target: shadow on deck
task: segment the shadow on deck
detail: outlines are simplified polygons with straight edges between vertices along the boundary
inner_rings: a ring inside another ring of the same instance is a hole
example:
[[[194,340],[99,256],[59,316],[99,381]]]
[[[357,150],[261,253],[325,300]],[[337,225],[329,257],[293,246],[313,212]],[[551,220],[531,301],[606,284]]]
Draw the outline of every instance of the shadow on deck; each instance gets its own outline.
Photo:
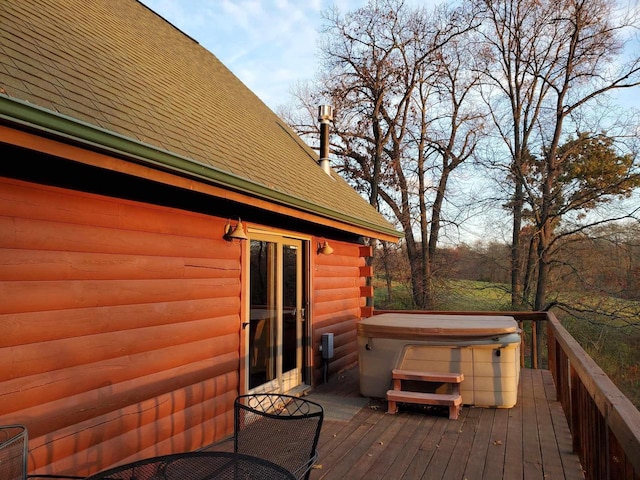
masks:
[[[311,480],[328,479],[468,479],[584,479],[578,456],[572,453],[571,437],[549,370],[522,369],[517,406],[510,409],[463,407],[458,420],[449,420],[447,409],[417,409],[401,408],[397,415],[386,414],[386,401],[361,397],[359,393],[358,369],[354,368],[336,376],[310,393],[308,398],[322,404],[325,409],[325,418],[319,444],[319,460],[311,475]]]

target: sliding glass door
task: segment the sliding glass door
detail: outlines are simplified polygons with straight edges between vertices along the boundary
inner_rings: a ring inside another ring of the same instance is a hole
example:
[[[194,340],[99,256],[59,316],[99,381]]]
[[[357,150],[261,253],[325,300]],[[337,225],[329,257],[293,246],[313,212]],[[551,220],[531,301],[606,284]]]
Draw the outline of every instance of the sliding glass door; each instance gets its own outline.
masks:
[[[245,326],[247,351],[245,356],[247,360],[248,390],[253,391],[286,392],[302,383],[303,292],[302,251],[302,241],[277,235],[250,234],[249,292],[250,304],[250,321]]]

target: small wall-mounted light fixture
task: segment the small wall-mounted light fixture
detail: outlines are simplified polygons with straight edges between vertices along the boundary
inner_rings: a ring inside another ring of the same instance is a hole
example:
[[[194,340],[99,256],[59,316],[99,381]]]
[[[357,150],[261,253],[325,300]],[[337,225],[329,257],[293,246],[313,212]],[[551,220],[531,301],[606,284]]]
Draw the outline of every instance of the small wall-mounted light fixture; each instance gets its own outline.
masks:
[[[228,220],[225,226],[223,238],[226,240],[230,241],[234,239],[243,240],[249,239],[244,230],[242,222],[239,217],[237,223],[234,227],[231,223],[231,220]]]
[[[334,251],[332,247],[330,246],[326,240],[321,244],[318,244],[317,254],[321,254],[326,255],[331,255]]]

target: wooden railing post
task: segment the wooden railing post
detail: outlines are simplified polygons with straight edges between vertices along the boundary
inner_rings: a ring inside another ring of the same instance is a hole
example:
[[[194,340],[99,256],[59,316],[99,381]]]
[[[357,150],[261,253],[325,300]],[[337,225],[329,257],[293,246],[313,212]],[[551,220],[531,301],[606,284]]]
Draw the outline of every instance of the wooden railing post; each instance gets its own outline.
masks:
[[[548,321],[546,326],[547,330],[547,338],[548,364],[548,368],[551,373],[557,388],[557,382],[556,380],[557,376],[556,367],[557,363],[556,354],[556,344],[552,329],[551,329]]]
[[[538,328],[537,321],[533,320],[531,325],[532,337],[532,363],[533,369],[538,369]]]
[[[570,372],[568,377],[570,385],[569,388],[569,410],[570,414],[568,416],[570,430],[572,434],[572,447],[574,453],[580,452],[581,446],[581,440],[580,417],[579,419],[580,411],[578,393],[578,385],[579,379],[575,369],[567,362]]]
[[[525,343],[524,326],[524,322],[522,321],[518,321],[518,326],[522,333],[521,335],[520,356],[520,364],[521,368],[525,368],[526,367],[525,362]]]

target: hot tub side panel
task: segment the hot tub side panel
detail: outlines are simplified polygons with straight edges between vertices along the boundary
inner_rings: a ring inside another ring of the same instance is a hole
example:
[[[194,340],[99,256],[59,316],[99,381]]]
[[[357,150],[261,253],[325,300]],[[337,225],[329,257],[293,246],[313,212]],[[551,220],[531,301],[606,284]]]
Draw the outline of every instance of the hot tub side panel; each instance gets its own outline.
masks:
[[[474,380],[473,405],[478,406],[511,408],[516,404],[517,399],[520,371],[520,342],[498,347],[492,346],[473,346],[473,374]],[[466,402],[463,395],[463,402]]]
[[[358,336],[357,340],[358,344],[359,363],[360,392],[364,397],[383,398],[386,396],[386,391],[391,388],[391,372],[399,363],[405,341],[395,339],[373,338]]]
[[[456,372],[464,374],[464,379],[460,386],[460,393],[465,404],[473,404],[474,400],[473,352],[472,347],[442,346],[437,346],[425,344],[410,344],[404,346],[398,367],[402,369],[429,372],[449,373]]]
[[[464,404],[482,407],[491,407],[510,408],[516,404],[520,370],[519,361],[519,343],[497,344],[488,341],[485,345],[478,344],[463,347],[423,345],[406,345],[400,360],[400,368],[410,370],[444,372],[459,372],[464,374],[464,379],[460,386],[461,393]]]
[[[466,378],[461,384],[461,392],[463,403],[468,405],[511,408],[516,403],[520,369],[519,359],[520,339],[519,335],[509,335],[508,337],[476,340],[466,345],[463,339],[452,340],[450,344],[435,344],[426,340],[418,341],[413,340],[364,337],[358,337],[359,351],[360,387],[361,395],[383,399],[391,386],[391,369],[398,368],[410,370],[437,372],[462,372]]]

